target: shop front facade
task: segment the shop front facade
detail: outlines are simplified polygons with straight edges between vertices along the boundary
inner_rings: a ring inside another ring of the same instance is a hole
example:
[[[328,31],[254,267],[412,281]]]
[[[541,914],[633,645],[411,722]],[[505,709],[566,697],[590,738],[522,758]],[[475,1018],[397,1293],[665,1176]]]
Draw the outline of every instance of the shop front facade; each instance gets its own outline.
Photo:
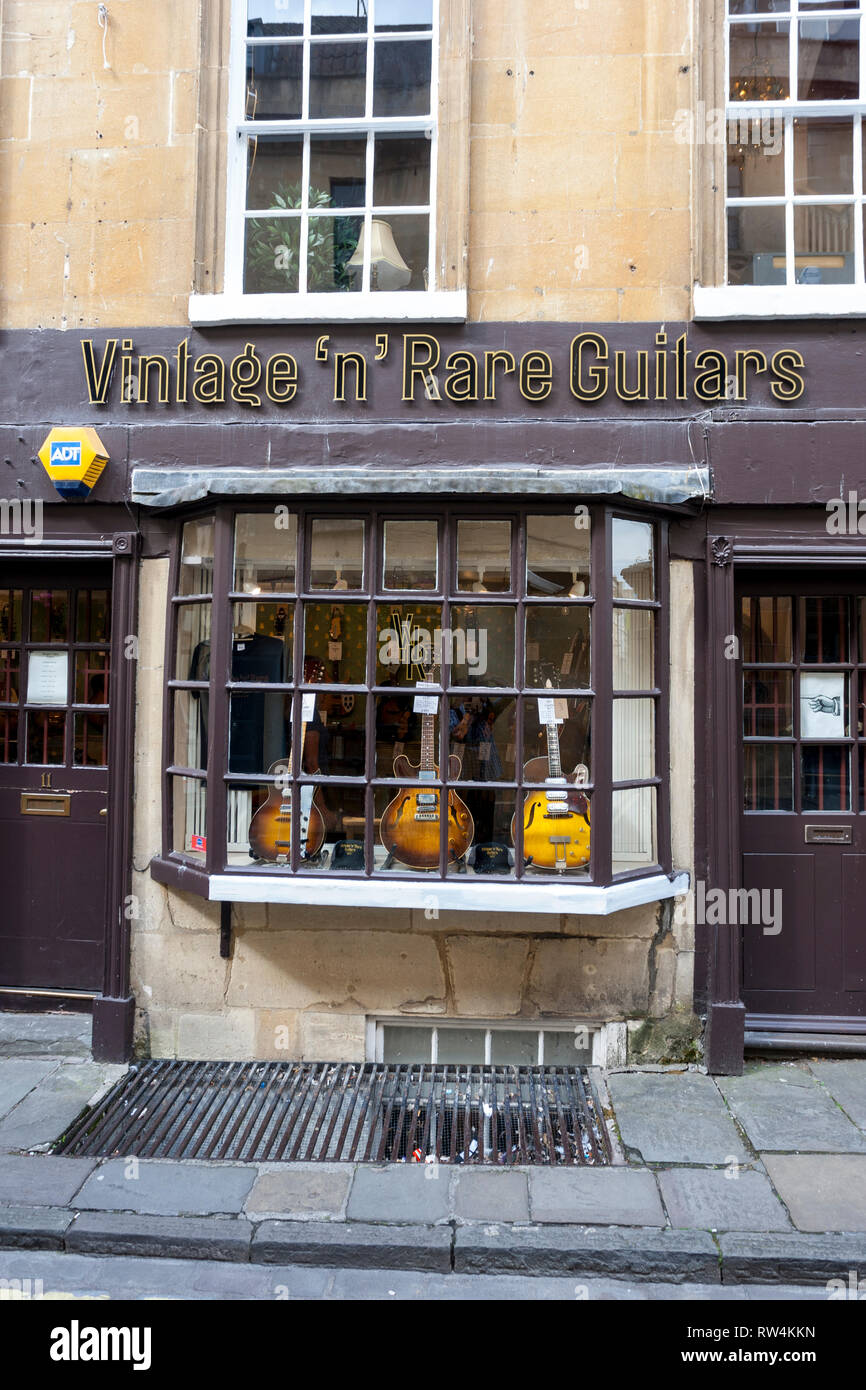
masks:
[[[482,4],[252,5],[168,35],[109,29],[106,61],[120,70],[149,42],[151,85],[169,85],[173,126],[143,151],[119,135],[113,169],[139,168],[135,256],[112,269],[108,210],[114,174],[87,191],[87,116],[68,173],[96,249],[88,281],[69,232],[69,271],[53,303],[28,265],[5,304],[0,602],[0,812],[6,905],[0,927],[2,1006],[92,1008],[98,1056],[548,1064],[704,1061],[714,1072],[738,1072],[747,1042],[783,1047],[800,1035],[866,1042],[866,926],[860,908],[866,861],[866,608],[859,293],[863,272],[862,225],[848,253],[814,213],[808,246],[797,243],[800,205],[827,209],[829,193],[749,188],[743,148],[727,211],[705,191],[718,148],[676,139],[676,114],[705,81],[687,5],[652,16],[639,36],[618,20],[588,58],[583,14],[557,43],[542,13],[518,32]],[[556,145],[568,187],[538,182],[555,88],[586,68],[598,102],[612,73],[624,77],[634,111],[581,109]],[[819,132],[860,160],[859,94]],[[35,100],[74,47],[31,55],[20,79]],[[820,274],[851,273],[849,306],[824,304]],[[852,176],[851,194],[832,194],[862,224],[863,184]],[[25,183],[39,147],[32,127],[20,135]],[[741,37],[735,16],[715,34],[719,50]],[[786,283],[754,280],[769,253]],[[789,207],[790,226],[776,248],[772,217]],[[671,172],[664,190],[645,161]]]

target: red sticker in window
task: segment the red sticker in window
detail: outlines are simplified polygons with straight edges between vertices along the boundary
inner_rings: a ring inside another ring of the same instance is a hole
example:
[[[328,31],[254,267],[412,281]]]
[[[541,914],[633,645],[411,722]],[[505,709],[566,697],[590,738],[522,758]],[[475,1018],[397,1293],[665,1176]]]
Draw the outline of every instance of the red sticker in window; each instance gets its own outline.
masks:
[[[207,843],[206,836],[198,835],[191,835],[190,840],[190,849],[199,851],[206,852]]]

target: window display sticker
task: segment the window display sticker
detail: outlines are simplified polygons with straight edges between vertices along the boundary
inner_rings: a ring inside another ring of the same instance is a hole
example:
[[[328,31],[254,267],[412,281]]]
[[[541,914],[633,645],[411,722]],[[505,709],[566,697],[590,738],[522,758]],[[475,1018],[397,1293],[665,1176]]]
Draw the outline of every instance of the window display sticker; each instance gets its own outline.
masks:
[[[800,678],[801,737],[832,739],[845,737],[845,675],[841,673],[826,674],[816,673],[803,673]]]
[[[303,722],[308,722],[312,721],[315,715],[316,697],[314,693],[310,692],[302,695],[302,708],[301,717]]]
[[[558,713],[557,706],[564,703],[551,697],[539,697],[538,702],[538,708],[539,722],[546,725],[564,722],[562,715]]]
[[[29,660],[27,692],[27,703],[38,705],[62,705],[66,703],[68,683],[68,653],[52,651],[32,651]]]

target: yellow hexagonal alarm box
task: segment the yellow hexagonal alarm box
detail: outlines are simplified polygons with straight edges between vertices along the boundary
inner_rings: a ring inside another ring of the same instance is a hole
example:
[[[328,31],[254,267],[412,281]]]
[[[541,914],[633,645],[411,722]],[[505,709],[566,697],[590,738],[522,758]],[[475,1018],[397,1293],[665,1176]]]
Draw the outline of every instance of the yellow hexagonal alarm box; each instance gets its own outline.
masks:
[[[107,465],[109,455],[93,427],[55,427],[50,431],[39,452],[39,458],[58,493],[65,498],[76,497],[87,498]]]

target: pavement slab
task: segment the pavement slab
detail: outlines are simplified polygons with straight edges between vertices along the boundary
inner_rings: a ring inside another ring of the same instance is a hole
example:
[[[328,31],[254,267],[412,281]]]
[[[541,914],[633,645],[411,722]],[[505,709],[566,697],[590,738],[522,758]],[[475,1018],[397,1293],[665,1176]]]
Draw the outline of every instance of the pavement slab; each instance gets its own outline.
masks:
[[[570,1223],[627,1226],[664,1227],[667,1222],[653,1174],[647,1170],[636,1170],[623,1167],[605,1168],[533,1169],[529,1176],[530,1210],[533,1222],[559,1224]],[[498,1220],[507,1219],[503,1214]]]
[[[812,1232],[838,1231],[853,1232],[866,1232],[866,1155],[854,1154],[775,1154],[765,1154],[763,1159],[771,1180],[788,1208],[795,1226],[801,1231]]]
[[[760,1231],[791,1230],[791,1223],[766,1177],[760,1173],[741,1168],[709,1169],[677,1168],[657,1173],[661,1194],[673,1227],[718,1231],[727,1230],[756,1232]]]
[[[407,1269],[447,1272],[450,1268],[451,1248],[451,1230],[442,1226],[387,1226],[348,1222],[290,1222],[266,1221],[257,1228],[253,1238],[251,1256],[252,1262],[324,1265],[336,1265],[341,1267]]]
[[[0,1116],[4,1116],[59,1066],[57,1060],[16,1059],[4,1058],[0,1067]]]
[[[819,1283],[825,1286],[830,1279],[842,1279],[847,1286],[850,1271],[866,1270],[866,1236],[855,1234],[818,1235],[801,1233],[732,1233],[720,1233],[718,1240],[722,1255],[722,1275],[724,1283],[775,1283],[796,1284]]]
[[[456,1183],[456,1191],[454,1197],[454,1211],[457,1218],[470,1221],[509,1221],[525,1222],[529,1220],[529,1204],[527,1176],[524,1172],[500,1172],[489,1170],[460,1168]]]
[[[251,1166],[183,1161],[140,1160],[128,1159],[110,1159],[86,1180],[74,1204],[78,1210],[134,1211],[142,1214],[176,1216],[198,1216],[222,1213],[240,1214],[256,1178],[256,1169]]]
[[[0,1058],[19,1056],[69,1056],[88,1057],[91,1048],[92,1018],[87,1014],[24,1014],[0,1012]]]
[[[741,1077],[718,1077],[719,1088],[756,1150],[866,1153],[866,1137],[848,1118],[806,1067],[792,1062],[774,1066],[750,1064]]]
[[[14,1060],[3,1061],[2,1071],[17,1067],[44,1067],[48,1069],[35,1086],[0,1122],[0,1152],[24,1150],[47,1146],[58,1138],[107,1082],[113,1081],[127,1069],[122,1066],[89,1062],[18,1061]]]
[[[810,1070],[857,1126],[866,1131],[866,1058],[843,1060],[818,1060],[809,1062]]]
[[[246,1219],[234,1217],[189,1218],[185,1217],[162,1217],[110,1212],[89,1212],[81,1214],[66,1232],[64,1243],[67,1250],[79,1253],[93,1253],[245,1262],[249,1260],[252,1226]]]
[[[455,1271],[480,1274],[524,1273],[561,1275],[567,1272],[677,1282],[720,1282],[718,1250],[710,1234],[629,1227],[543,1226],[516,1227],[474,1226],[457,1227],[455,1238]]]
[[[655,1073],[632,1072],[609,1074],[607,1082],[623,1144],[638,1153],[646,1163],[724,1164],[730,1161],[747,1162],[749,1157],[715,1082],[701,1073]]]
[[[451,1168],[446,1165],[433,1165],[395,1165],[385,1168],[363,1166],[357,1168],[347,1208],[347,1219],[363,1222],[418,1223],[431,1225],[450,1216],[449,1191]]]
[[[71,1158],[56,1156],[0,1155],[0,1204],[15,1204],[61,1206],[69,1203],[97,1164],[97,1159]]]
[[[62,1249],[63,1235],[73,1218],[72,1212],[65,1208],[22,1206],[1,1206],[0,1211],[0,1247],[7,1248],[46,1249]]]
[[[44,1298],[211,1300],[286,1300],[324,1297],[333,1280],[333,1271],[308,1267],[289,1269],[219,1261],[113,1256],[94,1256],[69,1253],[0,1251],[0,1277],[8,1279],[42,1279]]]
[[[338,1217],[343,1214],[353,1174],[352,1166],[344,1164],[322,1164],[297,1167],[282,1165],[265,1170],[260,1168],[260,1174],[254,1183],[244,1207],[247,1214],[255,1217],[280,1216],[293,1219],[323,1219]]]

